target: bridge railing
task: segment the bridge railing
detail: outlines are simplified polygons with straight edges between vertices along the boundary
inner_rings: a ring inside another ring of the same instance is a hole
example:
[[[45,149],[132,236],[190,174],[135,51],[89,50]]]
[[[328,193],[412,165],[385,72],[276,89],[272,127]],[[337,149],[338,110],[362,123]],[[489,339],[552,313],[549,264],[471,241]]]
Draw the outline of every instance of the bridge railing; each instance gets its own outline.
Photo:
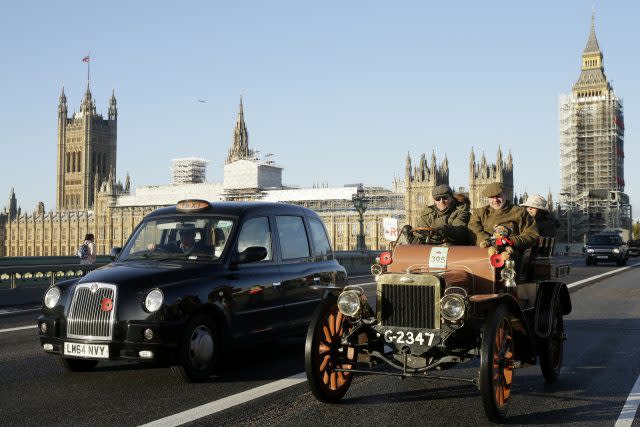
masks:
[[[10,257],[0,258],[0,286],[7,285],[10,289],[14,289],[23,284],[52,285],[59,281],[83,276],[89,271],[110,263],[110,256],[98,256],[94,265],[80,265],[77,257],[69,256],[60,256],[58,257]],[[377,251],[335,251],[335,257],[347,270],[350,275],[354,274],[369,273],[371,265],[375,262],[375,257],[380,253]]]
[[[77,257],[12,257],[0,258],[0,285],[8,285],[10,289],[14,289],[23,284],[29,284],[52,285],[58,281],[83,276],[89,271],[107,264],[110,262],[109,256],[98,256],[95,264],[89,265],[80,265]]]

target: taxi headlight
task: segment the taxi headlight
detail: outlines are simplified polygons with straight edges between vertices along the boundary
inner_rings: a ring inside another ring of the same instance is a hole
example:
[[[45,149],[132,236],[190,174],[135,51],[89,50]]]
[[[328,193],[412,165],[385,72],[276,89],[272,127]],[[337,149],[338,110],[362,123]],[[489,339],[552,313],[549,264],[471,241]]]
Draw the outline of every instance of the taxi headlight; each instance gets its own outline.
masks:
[[[161,306],[163,302],[164,296],[160,289],[152,289],[147,295],[144,302],[144,306],[146,310],[150,312],[154,312],[158,310]]]
[[[338,299],[337,305],[339,310],[343,315],[351,317],[357,315],[361,308],[360,295],[355,291],[349,290],[341,293]]]
[[[620,253],[620,249],[616,248],[614,248],[612,252],[616,254],[619,254]]]
[[[440,306],[441,316],[445,319],[449,321],[456,321],[460,319],[464,316],[465,310],[465,303],[464,299],[461,295],[455,294],[450,294],[444,296],[440,301]]]
[[[586,252],[589,253],[594,253],[595,251],[595,250],[590,248],[589,250],[588,248]]]
[[[61,294],[59,288],[55,287],[52,287],[47,290],[44,299],[45,306],[51,309],[51,308],[55,307],[59,299]]]

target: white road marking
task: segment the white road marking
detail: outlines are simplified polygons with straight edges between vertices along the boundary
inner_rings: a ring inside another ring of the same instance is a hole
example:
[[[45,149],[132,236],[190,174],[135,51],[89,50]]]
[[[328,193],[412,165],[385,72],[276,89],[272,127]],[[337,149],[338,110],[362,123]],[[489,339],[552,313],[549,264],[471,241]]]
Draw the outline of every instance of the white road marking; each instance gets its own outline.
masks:
[[[6,329],[0,329],[0,333],[16,331],[30,329],[35,328],[38,326],[36,325],[31,325],[29,326],[25,326],[12,328]]]
[[[640,375],[636,381],[628,397],[616,422],[614,427],[631,427],[634,420],[635,419],[635,415],[640,404]]]
[[[567,287],[570,288],[577,286],[581,284],[602,278],[622,271],[636,267],[636,265],[631,265],[633,266],[629,266],[613,270],[599,275],[587,277],[587,278],[568,284]]]
[[[178,426],[227,409],[267,395],[301,383],[306,381],[306,374],[302,372],[286,378],[270,383],[233,395],[181,412],[171,416],[167,417],[145,424],[140,427],[161,427]]]
[[[377,283],[375,282],[365,282],[367,283],[362,283],[350,285],[351,286],[361,286],[374,285]]]

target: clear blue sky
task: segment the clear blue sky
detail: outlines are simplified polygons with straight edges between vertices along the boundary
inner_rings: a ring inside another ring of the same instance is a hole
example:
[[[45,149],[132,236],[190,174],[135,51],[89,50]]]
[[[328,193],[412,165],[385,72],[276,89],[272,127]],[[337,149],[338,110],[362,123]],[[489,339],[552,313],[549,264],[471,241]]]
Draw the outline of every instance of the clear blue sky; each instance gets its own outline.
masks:
[[[221,181],[223,162],[230,144],[240,94],[244,94],[245,114],[252,149],[274,153],[288,184],[303,186],[326,181],[331,187],[355,182],[390,187],[394,175],[403,174],[407,150],[415,158],[434,149],[440,161],[446,152],[450,161],[452,186],[467,186],[470,147],[494,161],[498,145],[514,153],[516,192],[559,192],[558,94],[569,92],[580,71],[580,56],[588,37],[593,1],[542,1],[514,7],[513,2],[297,2],[157,2],[67,2],[4,2],[0,15],[1,92],[0,113],[0,143],[7,154],[0,169],[0,207],[5,205],[11,187],[15,187],[19,204],[30,213],[40,199],[48,210],[55,208],[56,124],[58,96],[64,83],[70,111],[78,110],[86,82],[86,67],[80,60],[91,50],[92,91],[99,111],[106,115],[110,90],[115,89],[119,110],[118,135],[118,177],[130,172],[133,186],[169,183],[171,158],[197,155],[210,160],[208,181]],[[640,121],[638,2],[595,2],[597,36],[604,53],[605,72],[625,104],[625,179],[634,207],[634,218],[640,217],[640,175],[637,125]]]

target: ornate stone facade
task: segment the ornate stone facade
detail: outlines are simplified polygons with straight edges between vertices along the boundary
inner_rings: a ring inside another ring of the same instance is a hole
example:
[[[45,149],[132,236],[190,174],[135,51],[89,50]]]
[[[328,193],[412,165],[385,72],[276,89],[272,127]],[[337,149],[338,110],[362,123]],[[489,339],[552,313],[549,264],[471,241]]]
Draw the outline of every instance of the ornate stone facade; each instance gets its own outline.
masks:
[[[472,209],[481,207],[487,204],[486,198],[482,196],[483,189],[492,182],[501,182],[505,190],[507,200],[513,200],[514,196],[513,173],[513,159],[510,151],[506,161],[503,160],[503,154],[500,147],[497,153],[496,164],[488,164],[483,152],[479,163],[476,163],[475,154],[471,149],[469,169],[469,197]]]
[[[80,112],[68,120],[64,90],[60,98],[59,113],[57,210],[47,213],[42,203],[30,214],[22,213],[12,189],[8,205],[0,216],[0,256],[51,256],[74,255],[86,232],[95,234],[98,254],[108,254],[112,247],[122,246],[144,216],[158,208],[173,204],[183,198],[203,198],[213,202],[229,200],[258,200],[298,204],[316,210],[324,221],[335,250],[356,250],[359,227],[358,217],[353,206],[352,197],[358,186],[304,189],[286,187],[281,184],[281,168],[275,165],[272,160],[260,161],[248,145],[248,134],[244,118],[242,99],[225,169],[225,183],[190,183],[141,187],[130,193],[130,180],[128,175],[124,185],[115,181],[116,125],[115,96],[111,99],[108,121],[95,113],[95,106],[87,89]],[[387,249],[382,224],[384,217],[397,217],[401,226],[404,222],[404,194],[384,189],[366,187],[364,192],[369,204],[364,216],[366,246],[370,249]],[[78,134],[85,131],[86,138]]]
[[[419,214],[425,205],[429,205],[433,203],[432,196],[432,191],[434,187],[441,184],[445,184],[449,185],[449,172],[448,161],[446,155],[440,166],[437,165],[435,153],[432,151],[431,162],[427,162],[425,154],[422,154],[416,166],[412,168],[412,162],[409,152],[407,155],[405,168],[404,189],[405,194],[404,199],[405,214],[407,223],[415,226]]]
[[[115,94],[113,92],[109,103],[108,117],[105,121],[101,115],[96,113],[96,108],[88,83],[87,88],[81,103],[80,110],[69,119],[67,109],[67,100],[63,88],[59,100],[58,112],[57,175],[56,209],[80,211],[92,208],[95,195],[94,190],[96,184],[107,180],[110,175],[115,177],[116,171],[117,131],[117,111]]]

